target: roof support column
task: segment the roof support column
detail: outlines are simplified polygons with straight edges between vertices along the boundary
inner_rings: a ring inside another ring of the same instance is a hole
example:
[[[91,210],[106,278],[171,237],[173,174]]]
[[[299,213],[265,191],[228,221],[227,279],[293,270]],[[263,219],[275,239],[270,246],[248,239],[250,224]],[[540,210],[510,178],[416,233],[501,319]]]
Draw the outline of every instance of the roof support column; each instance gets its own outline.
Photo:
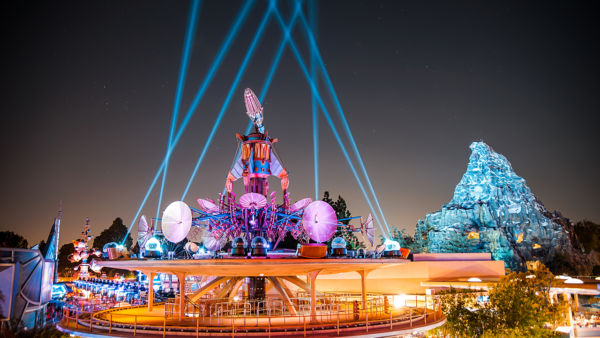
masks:
[[[178,284],[180,293],[179,304],[179,309],[180,321],[181,319],[182,321],[185,316],[185,278],[187,274],[183,272],[179,272],[181,273],[175,273],[178,279]]]
[[[317,275],[322,271],[320,270],[316,270],[308,273],[308,276],[310,280],[311,302],[311,323],[316,323],[316,281]]]
[[[148,280],[148,312],[152,312],[153,311],[154,293],[153,285],[153,281],[156,275],[156,273],[152,272],[147,275],[149,279]]]
[[[367,270],[359,270],[357,271],[360,275],[361,277],[361,281],[362,301],[362,307],[364,311],[366,308],[367,297],[366,294],[366,281],[367,275],[374,269],[371,269]]]

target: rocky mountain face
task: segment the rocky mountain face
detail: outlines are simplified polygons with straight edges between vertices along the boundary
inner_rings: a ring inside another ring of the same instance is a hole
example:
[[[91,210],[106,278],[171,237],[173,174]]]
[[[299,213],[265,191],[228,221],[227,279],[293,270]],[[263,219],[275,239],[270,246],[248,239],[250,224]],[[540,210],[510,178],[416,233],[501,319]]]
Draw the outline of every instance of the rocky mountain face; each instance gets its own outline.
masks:
[[[590,275],[593,267],[600,264],[600,258],[596,252],[582,253],[580,244],[573,230],[573,221],[563,217],[558,211],[550,213],[536,196],[532,194],[524,179],[515,174],[509,161],[483,142],[473,142],[470,147],[473,151],[466,172],[456,187],[453,199],[438,211],[426,215],[424,219],[418,221],[415,233],[415,239],[422,247],[423,251],[435,253],[452,252],[491,252],[494,260],[504,260],[507,267],[513,270],[525,270],[527,265],[540,261],[545,264],[551,264],[557,255],[581,275]]]

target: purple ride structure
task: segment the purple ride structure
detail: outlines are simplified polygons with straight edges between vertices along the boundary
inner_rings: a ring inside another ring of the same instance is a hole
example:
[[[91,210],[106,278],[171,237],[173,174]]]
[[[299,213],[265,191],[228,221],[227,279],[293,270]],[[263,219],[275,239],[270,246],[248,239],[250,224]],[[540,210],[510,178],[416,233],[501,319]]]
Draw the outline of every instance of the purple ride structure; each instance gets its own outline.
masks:
[[[254,123],[254,132],[247,135],[236,134],[238,141],[238,150],[226,179],[226,195],[220,194],[218,205],[207,199],[197,199],[201,210],[193,209],[190,210],[199,216],[193,218],[192,225],[196,227],[206,225],[216,239],[224,237],[235,238],[241,236],[250,244],[257,237],[269,238],[274,243],[273,250],[288,232],[303,244],[310,239],[320,243],[329,240],[335,232],[339,224],[334,211],[327,203],[306,198],[291,205],[288,192],[289,182],[288,172],[284,166],[275,146],[277,139],[270,138],[263,124],[263,110],[257,97],[250,89],[245,89],[244,96],[247,114]],[[275,191],[269,193],[268,176],[275,176],[281,179],[281,187],[283,194],[283,204],[276,204]],[[241,178],[243,181],[245,194],[238,199],[233,191],[233,183]],[[373,246],[373,223],[363,224],[369,243]]]
[[[173,202],[166,208],[161,221],[162,234],[170,242],[177,243],[186,238],[191,238],[201,231],[204,247],[210,251],[217,251],[232,239],[231,257],[268,258],[268,249],[275,249],[288,232],[300,243],[308,244],[312,240],[320,244],[331,239],[339,227],[348,228],[343,231],[361,232],[366,241],[372,246],[374,242],[374,226],[371,214],[363,224],[361,216],[337,220],[335,211],[328,203],[305,198],[291,205],[288,191],[289,183],[288,172],[284,166],[275,146],[278,139],[270,138],[263,124],[263,109],[257,97],[251,89],[247,88],[244,92],[244,100],[248,116],[254,124],[254,131],[246,136],[237,134],[238,146],[234,160],[225,182],[226,194],[220,193],[217,203],[210,199],[197,199],[199,209],[193,208],[181,201]],[[250,280],[250,299],[263,299],[265,278],[253,276]],[[141,216],[138,225],[138,235],[141,239],[140,247],[145,249],[145,245],[152,237],[145,216]],[[280,177],[283,196],[283,204],[276,204],[276,191],[269,192],[268,176]],[[239,199],[233,191],[234,182],[242,178],[245,193]],[[355,229],[352,225],[346,226],[342,222],[361,217],[360,230]],[[269,248],[269,242],[274,243],[273,247]],[[247,250],[249,242],[252,250]]]
[[[336,230],[360,232],[372,247],[374,239],[374,227],[371,214],[358,230],[346,222],[360,217],[337,219],[335,211],[328,203],[305,198],[291,205],[288,192],[289,182],[288,174],[275,147],[277,139],[270,138],[263,124],[263,110],[257,97],[250,89],[246,89],[244,95],[248,115],[254,124],[254,131],[247,135],[238,135],[238,149],[225,183],[226,192],[219,195],[218,203],[208,199],[198,199],[199,209],[193,208],[180,201],[173,202],[165,210],[161,220],[161,231],[148,224],[145,216],[140,217],[138,225],[138,240],[143,251],[141,259],[119,259],[95,262],[96,266],[141,271],[153,281],[155,276],[162,273],[178,276],[180,296],[172,301],[172,312],[178,312],[180,318],[199,315],[194,309],[201,309],[201,317],[212,317],[213,310],[235,305],[236,295],[246,281],[244,300],[258,315],[272,303],[266,293],[270,286],[277,291],[281,311],[293,316],[309,315],[311,323],[316,323],[318,297],[325,296],[316,290],[317,275],[357,272],[361,277],[362,293],[358,297],[364,306],[369,301],[366,291],[366,277],[372,270],[408,263],[396,255],[384,255],[387,259],[381,259],[382,246],[371,252],[354,257],[346,255],[346,242],[340,237],[333,239],[331,256],[339,259],[327,259],[327,245],[323,244],[334,236]],[[198,244],[188,242],[184,248],[197,259],[185,259],[170,252],[166,257],[158,239],[161,233],[169,246],[190,237],[202,230],[202,241],[205,248],[215,255],[201,254]],[[300,252],[277,253],[271,252],[289,232],[298,241]],[[275,192],[269,192],[268,176],[276,176],[282,180],[283,204],[276,204]],[[183,281],[192,276],[199,277],[204,285],[195,290],[186,290]],[[241,178],[244,184],[244,193],[239,199],[233,191],[233,183]],[[294,298],[294,293],[284,282],[294,286],[311,297]],[[148,292],[148,311],[152,313],[154,306],[154,292]],[[229,241],[232,247],[230,254],[216,253]],[[297,276],[306,276],[306,282]]]

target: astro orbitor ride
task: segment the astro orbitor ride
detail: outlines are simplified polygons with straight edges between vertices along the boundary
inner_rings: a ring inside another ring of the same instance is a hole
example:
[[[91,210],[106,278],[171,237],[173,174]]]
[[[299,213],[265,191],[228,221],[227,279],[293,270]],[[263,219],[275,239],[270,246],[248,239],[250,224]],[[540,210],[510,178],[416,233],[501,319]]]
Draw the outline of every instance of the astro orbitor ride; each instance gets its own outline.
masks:
[[[167,207],[162,217],[162,234],[171,242],[176,243],[182,241],[191,232],[203,231],[202,237],[204,246],[207,250],[214,251],[219,250],[224,244],[233,239],[246,247],[251,242],[256,246],[267,246],[267,240],[273,244],[273,250],[288,232],[301,243],[307,243],[311,239],[319,243],[329,240],[334,234],[339,226],[346,226],[338,222],[350,219],[338,220],[332,207],[327,203],[306,198],[290,205],[288,189],[289,183],[288,173],[275,147],[277,140],[270,137],[263,124],[263,108],[252,90],[246,88],[244,95],[247,114],[254,124],[254,131],[247,135],[236,134],[238,141],[238,148],[231,168],[225,181],[226,194],[219,194],[218,202],[208,199],[198,199],[199,209],[189,207],[183,202],[174,202]],[[374,239],[374,228],[370,214],[365,223],[361,223],[360,230],[355,230],[352,226],[346,231],[361,231],[372,247]],[[268,176],[275,176],[281,179],[281,186],[283,194],[283,204],[276,204],[276,191],[269,192]],[[242,178],[245,194],[238,199],[233,190],[234,182]],[[139,224],[144,236],[140,247],[149,239],[146,220],[143,215]]]

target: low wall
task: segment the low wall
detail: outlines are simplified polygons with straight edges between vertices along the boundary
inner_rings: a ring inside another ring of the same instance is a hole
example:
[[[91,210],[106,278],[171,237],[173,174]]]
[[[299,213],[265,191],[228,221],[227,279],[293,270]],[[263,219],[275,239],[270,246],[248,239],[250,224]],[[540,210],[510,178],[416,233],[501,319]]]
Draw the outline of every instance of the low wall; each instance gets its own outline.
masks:
[[[374,270],[367,276],[367,292],[399,293],[424,293],[427,288],[420,285],[422,281],[478,277],[499,277],[505,274],[503,261],[482,260],[478,261],[472,260],[451,261],[443,260],[433,261],[414,261],[407,264]],[[360,274],[354,272],[335,275],[319,275],[316,282],[318,291],[328,291],[337,292],[342,291],[361,292]]]

